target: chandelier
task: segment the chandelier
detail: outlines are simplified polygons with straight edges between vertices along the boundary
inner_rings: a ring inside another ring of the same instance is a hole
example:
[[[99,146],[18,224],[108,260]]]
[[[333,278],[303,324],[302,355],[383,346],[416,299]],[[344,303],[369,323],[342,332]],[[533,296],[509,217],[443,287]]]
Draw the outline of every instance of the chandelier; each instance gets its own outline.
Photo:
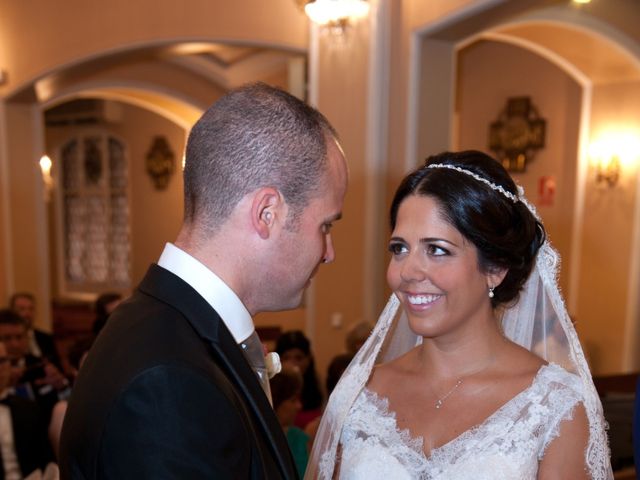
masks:
[[[348,26],[350,22],[366,17],[368,15],[370,6],[366,0],[298,0],[298,3],[303,6],[306,14],[312,22],[322,26],[326,26],[332,29],[338,28],[342,30]]]

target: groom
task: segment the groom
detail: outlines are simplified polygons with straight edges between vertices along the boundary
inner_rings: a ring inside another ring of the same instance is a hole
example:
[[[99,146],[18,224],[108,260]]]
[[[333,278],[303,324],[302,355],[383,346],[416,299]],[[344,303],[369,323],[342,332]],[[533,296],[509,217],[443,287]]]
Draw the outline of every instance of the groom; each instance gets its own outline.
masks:
[[[184,176],[184,222],[175,242],[167,244],[157,264],[152,265],[134,294],[117,308],[89,353],[74,386],[62,432],[60,468],[63,479],[148,479],[296,479],[295,467],[281,428],[244,351],[238,346],[255,340],[252,316],[259,312],[295,308],[301,302],[303,291],[320,264],[334,260],[330,227],[340,216],[347,183],[346,163],[332,127],[320,113],[288,94],[260,83],[230,92],[215,103],[193,127],[187,143]]]

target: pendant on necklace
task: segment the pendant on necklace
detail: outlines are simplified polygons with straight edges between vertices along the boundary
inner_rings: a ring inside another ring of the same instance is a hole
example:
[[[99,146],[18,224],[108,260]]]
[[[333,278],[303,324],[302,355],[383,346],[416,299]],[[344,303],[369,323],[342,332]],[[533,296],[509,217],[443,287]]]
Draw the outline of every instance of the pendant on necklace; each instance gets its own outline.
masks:
[[[435,408],[439,410],[442,406],[445,400],[458,388],[463,381],[463,379],[459,379],[456,383],[443,397],[438,399],[435,403]]]

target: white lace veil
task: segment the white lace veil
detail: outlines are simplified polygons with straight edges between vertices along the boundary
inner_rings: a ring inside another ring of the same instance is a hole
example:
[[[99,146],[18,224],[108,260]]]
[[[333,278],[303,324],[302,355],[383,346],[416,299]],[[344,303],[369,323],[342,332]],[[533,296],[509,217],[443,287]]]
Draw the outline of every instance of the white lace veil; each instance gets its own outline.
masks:
[[[537,254],[535,266],[519,296],[518,303],[502,311],[502,323],[504,332],[507,337],[548,361],[561,365],[567,370],[578,375],[583,382],[584,404],[589,421],[590,433],[586,456],[586,464],[593,480],[613,479],[604,419],[600,400],[595,388],[582,348],[558,287],[557,278],[559,255],[546,240]],[[399,300],[392,294],[371,335],[352,361],[335,388],[326,407],[314,444],[304,480],[316,479],[331,480],[339,455],[339,440],[343,424],[352,404],[368,381],[374,364],[387,362],[401,355],[422,342],[422,338],[412,332],[404,315],[399,310]],[[519,188],[519,198],[539,220],[536,210],[524,199],[523,191]]]

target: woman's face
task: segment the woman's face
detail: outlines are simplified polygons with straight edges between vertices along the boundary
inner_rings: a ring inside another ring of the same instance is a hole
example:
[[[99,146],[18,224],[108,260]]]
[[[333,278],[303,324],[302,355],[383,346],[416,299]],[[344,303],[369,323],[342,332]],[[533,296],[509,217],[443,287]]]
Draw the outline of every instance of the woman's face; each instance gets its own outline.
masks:
[[[302,374],[306,371],[309,366],[310,360],[308,355],[304,353],[304,351],[298,348],[292,348],[287,350],[280,355],[282,365],[290,367],[296,370]]]
[[[502,279],[480,272],[478,264],[477,250],[473,244],[464,238],[460,232],[443,218],[436,200],[428,196],[410,195],[400,204],[395,228],[389,242],[389,249],[392,255],[387,274],[388,283],[400,300],[407,314],[410,326],[415,333],[424,337],[435,337],[448,334],[473,323],[473,319],[485,319],[492,313],[488,292],[489,285],[494,286]]]

